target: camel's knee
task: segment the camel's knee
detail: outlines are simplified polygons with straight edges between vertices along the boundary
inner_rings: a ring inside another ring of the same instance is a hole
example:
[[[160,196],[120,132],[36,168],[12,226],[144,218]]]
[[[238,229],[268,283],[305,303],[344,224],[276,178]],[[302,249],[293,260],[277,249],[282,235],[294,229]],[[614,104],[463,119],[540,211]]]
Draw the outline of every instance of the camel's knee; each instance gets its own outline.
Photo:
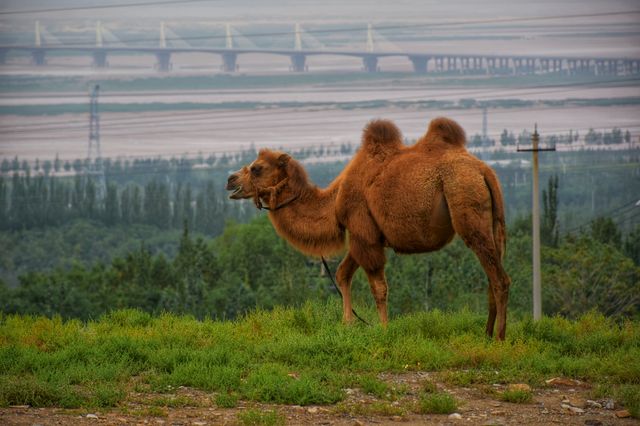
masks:
[[[379,269],[374,271],[366,271],[368,278],[370,286],[371,291],[374,298],[377,306],[382,306],[386,305],[388,294],[388,287],[383,269]]]
[[[387,302],[388,294],[388,288],[386,282],[376,282],[375,284],[371,284],[371,289],[375,300],[377,305],[385,304]]]

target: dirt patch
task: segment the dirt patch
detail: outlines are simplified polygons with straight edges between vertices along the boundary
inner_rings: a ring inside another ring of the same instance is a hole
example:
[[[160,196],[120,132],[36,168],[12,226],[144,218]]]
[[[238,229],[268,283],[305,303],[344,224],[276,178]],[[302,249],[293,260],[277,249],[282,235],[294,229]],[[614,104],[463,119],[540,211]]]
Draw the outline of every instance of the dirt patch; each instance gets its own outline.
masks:
[[[170,394],[130,392],[126,400],[116,408],[91,410],[82,409],[38,408],[19,406],[0,409],[0,425],[87,425],[91,424],[122,425],[136,424],[167,425],[215,425],[238,424],[241,414],[253,409],[256,413],[277,412],[280,420],[293,425],[358,425],[381,424],[427,425],[434,424],[497,425],[519,424],[534,425],[562,424],[569,425],[627,425],[638,424],[637,419],[617,417],[625,414],[623,408],[611,399],[590,400],[590,385],[577,382],[561,381],[542,388],[530,389],[531,401],[524,403],[504,402],[503,392],[514,389],[530,391],[528,385],[484,384],[465,387],[452,385],[443,380],[443,373],[410,372],[401,374],[383,373],[377,377],[389,385],[389,393],[378,397],[365,393],[360,389],[344,389],[346,399],[336,405],[317,406],[278,405],[239,401],[235,408],[222,408],[215,405],[215,394],[183,387]],[[456,399],[459,407],[454,414],[419,414],[419,400],[427,382],[438,392],[446,392]]]

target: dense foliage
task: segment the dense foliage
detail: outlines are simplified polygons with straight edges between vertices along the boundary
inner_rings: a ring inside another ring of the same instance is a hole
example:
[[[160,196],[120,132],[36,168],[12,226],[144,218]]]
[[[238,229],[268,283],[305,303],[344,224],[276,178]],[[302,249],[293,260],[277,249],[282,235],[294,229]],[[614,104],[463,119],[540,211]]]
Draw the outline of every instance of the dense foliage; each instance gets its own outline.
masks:
[[[336,294],[317,260],[307,258],[296,251],[277,235],[264,215],[248,224],[229,224],[222,235],[212,240],[191,237],[185,227],[173,259],[163,253],[153,254],[143,245],[125,255],[117,256],[109,263],[97,263],[88,267],[78,264],[48,272],[30,272],[20,276],[20,285],[14,288],[2,287],[2,308],[4,312],[52,315],[59,314],[67,318],[95,318],[113,309],[137,308],[154,313],[165,312],[188,313],[200,318],[233,318],[255,307],[270,309],[278,305],[298,306],[309,300],[326,300]],[[544,313],[575,317],[594,309],[614,317],[639,315],[640,268],[621,251],[588,235],[563,240],[556,248],[546,247],[543,253]],[[390,284],[390,308],[392,316],[436,308],[445,310],[467,308],[475,312],[486,312],[486,277],[473,253],[458,239],[448,247],[432,254],[401,256],[390,252],[387,273]],[[513,281],[510,307],[512,314],[523,315],[530,311],[531,301],[530,236],[516,233],[511,238],[505,262]],[[354,282],[355,299],[362,305],[373,303],[363,274],[359,271]],[[334,271],[339,259],[335,259],[332,263]]]

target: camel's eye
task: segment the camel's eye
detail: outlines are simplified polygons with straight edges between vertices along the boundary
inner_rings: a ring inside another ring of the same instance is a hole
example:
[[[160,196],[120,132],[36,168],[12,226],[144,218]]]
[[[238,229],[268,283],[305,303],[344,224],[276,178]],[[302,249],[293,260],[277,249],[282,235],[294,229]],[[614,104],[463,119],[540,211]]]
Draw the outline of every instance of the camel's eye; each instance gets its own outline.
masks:
[[[254,176],[258,176],[260,173],[262,169],[260,166],[254,165],[255,166],[251,166],[250,170],[252,175]]]

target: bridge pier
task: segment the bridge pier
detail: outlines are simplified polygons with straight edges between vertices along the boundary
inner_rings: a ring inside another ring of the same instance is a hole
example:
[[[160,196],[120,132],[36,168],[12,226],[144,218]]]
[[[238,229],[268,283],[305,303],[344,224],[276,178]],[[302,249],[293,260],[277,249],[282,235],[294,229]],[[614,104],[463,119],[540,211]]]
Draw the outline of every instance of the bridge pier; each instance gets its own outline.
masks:
[[[294,72],[304,72],[308,71],[308,68],[306,64],[306,55],[301,53],[297,53],[290,56],[291,61],[290,70]]]
[[[367,72],[376,72],[380,71],[380,70],[378,66],[378,57],[375,55],[366,55],[368,56],[363,56],[363,69]]]
[[[93,66],[96,68],[104,68],[108,67],[107,54],[105,51],[95,51],[92,53],[93,59]]]
[[[434,57],[435,65],[435,71],[438,72],[443,72],[444,70],[444,58],[442,57],[436,57],[435,59]]]
[[[171,52],[167,51],[157,51],[156,54],[157,61],[156,64],[156,69],[162,72],[166,72],[170,71],[172,67],[171,58]]]
[[[473,66],[473,72],[476,73],[482,73],[484,69],[483,62],[483,58],[481,57],[474,57],[472,58]]]
[[[426,56],[409,56],[409,58],[413,64],[413,68],[415,73],[423,73],[421,74],[427,73],[428,61],[429,63],[430,58]]]
[[[221,71],[229,73],[236,72],[239,68],[237,64],[237,54],[235,53],[227,52],[222,54],[222,58],[223,62],[221,66]]]
[[[540,58],[540,67],[541,71],[545,73],[549,73],[549,59],[542,58],[541,60]]]
[[[46,63],[45,50],[43,49],[35,49],[33,50],[32,51],[32,61],[34,65],[40,66],[44,66]]]
[[[499,61],[500,65],[499,65],[501,73],[504,74],[509,74],[514,72],[509,63],[509,58],[500,58]]]
[[[454,56],[451,56],[447,58],[447,72],[451,72],[456,71],[458,70],[457,59],[459,59]]]
[[[485,73],[490,74],[494,74],[495,72],[496,67],[495,63],[496,59],[494,58],[486,58],[486,62]]]

